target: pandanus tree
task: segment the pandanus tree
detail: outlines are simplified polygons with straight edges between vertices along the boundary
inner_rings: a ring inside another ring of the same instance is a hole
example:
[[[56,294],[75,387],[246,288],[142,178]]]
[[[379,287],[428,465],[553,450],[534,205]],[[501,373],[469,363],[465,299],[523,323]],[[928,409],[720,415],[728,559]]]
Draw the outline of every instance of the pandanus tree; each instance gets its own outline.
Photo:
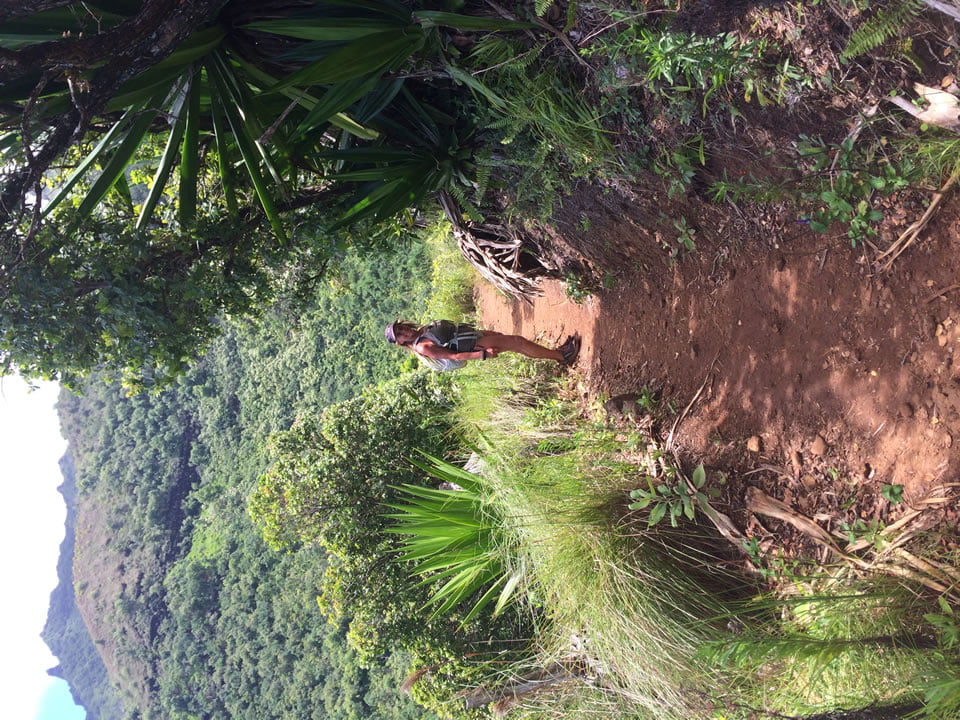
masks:
[[[455,81],[476,89],[479,85],[452,65],[451,36],[461,33],[516,30],[529,24],[389,0],[21,0],[0,6],[0,374],[18,368],[27,375],[76,379],[81,371],[103,365],[124,369],[129,377],[151,382],[172,376],[216,330],[210,319],[221,312],[250,312],[271,295],[271,273],[293,256],[321,263],[344,244],[344,228],[393,218],[439,193],[449,206],[451,189],[468,180],[472,153],[462,140],[470,133],[457,115]],[[297,233],[308,210],[324,215],[323,232]]]

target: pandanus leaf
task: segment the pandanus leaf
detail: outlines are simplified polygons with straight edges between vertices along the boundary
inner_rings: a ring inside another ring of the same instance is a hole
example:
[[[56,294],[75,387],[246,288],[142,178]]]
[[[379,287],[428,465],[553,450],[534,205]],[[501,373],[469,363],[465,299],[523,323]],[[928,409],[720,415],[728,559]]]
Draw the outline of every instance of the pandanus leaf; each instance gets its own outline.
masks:
[[[27,14],[20,17],[5,20],[0,35],[0,47],[16,50],[33,44],[61,40],[65,31],[76,33],[85,29],[74,8],[64,7],[45,11]],[[101,29],[106,30],[125,18],[101,9],[97,14],[97,23]]]
[[[199,70],[197,66],[191,72],[186,102],[179,179],[179,210],[181,227],[187,227],[195,221],[197,202],[197,189],[199,178],[199,139],[200,105]]]
[[[410,15],[410,10],[400,3],[387,0],[318,0],[317,4],[321,6],[343,7],[351,11],[360,9],[384,16],[391,17],[401,21],[409,21]]]
[[[157,113],[157,110],[167,93],[156,94],[144,107],[139,106],[131,109],[111,128],[58,189],[51,198],[43,212],[46,216],[70,193],[78,181],[84,177],[96,163],[102,164],[102,171],[89,190],[78,208],[78,217],[87,217],[110,189],[132,160]]]
[[[280,217],[268,187],[260,171],[260,153],[255,147],[256,141],[250,134],[245,123],[243,110],[231,90],[222,59],[215,55],[207,65],[208,73],[216,88],[222,101],[222,108],[232,135],[237,145],[256,194],[275,234],[282,240],[286,240],[286,234]]]
[[[156,96],[150,104],[148,109],[141,111],[125,134],[115,150],[77,209],[77,218],[88,217],[132,161],[157,113],[157,109],[166,95],[165,92]]]
[[[315,85],[330,85],[365,76],[378,74],[398,66],[420,48],[424,42],[423,33],[417,26],[373,34],[357,40],[291,74],[271,89],[274,93],[290,87],[307,87]]]
[[[345,130],[363,139],[376,139],[380,134],[376,131],[365,127],[342,112],[356,99],[349,97],[338,97],[336,103],[331,102],[325,107],[313,113],[314,109],[329,98],[318,99],[315,95],[290,87],[280,89],[279,93],[288,98],[297,102],[315,116],[310,121],[311,128],[321,123],[328,123]],[[278,80],[259,68],[238,58],[238,64],[255,82],[259,83],[265,88],[277,86]],[[308,123],[306,119],[300,122],[298,130],[302,133],[308,129]],[[364,81],[355,81],[360,85]]]
[[[50,199],[43,211],[44,216],[50,213],[70,192],[76,184],[96,162],[100,160],[114,145],[117,140],[121,137],[124,130],[143,108],[135,107],[127,111],[104,135],[90,153],[85,156],[80,163],[61,185],[57,189]]]
[[[537,28],[535,24],[523,21],[514,21],[497,18],[474,16],[438,11],[417,11],[412,14],[414,18],[426,27],[439,26],[444,26],[463,31],[489,31],[494,32],[498,31],[519,30]]]
[[[170,113],[172,124],[168,138],[156,172],[138,218],[136,228],[141,229],[146,227],[157,205],[169,178],[171,170],[180,152],[180,143],[183,136],[186,119],[184,108],[189,90],[190,80],[189,75],[183,75],[179,84],[174,88]]]
[[[106,106],[106,111],[114,111],[145,100],[155,92],[158,87],[171,85],[193,63],[205,57],[222,43],[225,34],[222,27],[215,26],[195,32],[170,55],[152,67],[135,76],[121,86],[116,95],[109,100]]]
[[[219,102],[211,102],[211,110],[221,184],[228,213],[234,217],[238,215],[238,205],[234,180],[234,170],[231,162],[232,150],[230,146],[228,126],[223,109]]]
[[[366,36],[391,30],[397,27],[397,23],[382,19],[353,17],[351,18],[300,18],[259,21],[243,26],[247,28],[305,40],[341,43],[349,42]]]

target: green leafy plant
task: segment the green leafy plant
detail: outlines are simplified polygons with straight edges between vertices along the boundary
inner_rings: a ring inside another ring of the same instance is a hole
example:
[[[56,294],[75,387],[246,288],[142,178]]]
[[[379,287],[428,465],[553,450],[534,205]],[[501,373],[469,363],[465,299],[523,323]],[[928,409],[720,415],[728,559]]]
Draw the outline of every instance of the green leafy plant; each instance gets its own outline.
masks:
[[[840,526],[850,544],[855,544],[861,542],[865,542],[879,551],[887,542],[881,532],[885,527],[877,520],[872,520],[868,522],[858,518],[853,523],[842,522]]]
[[[945,648],[951,649],[957,647],[960,642],[960,629],[952,607],[945,597],[942,595],[937,598],[941,613],[930,613],[923,616],[925,620],[933,626],[939,632],[941,645]]]
[[[852,34],[841,56],[844,60],[850,60],[874,49],[901,31],[907,23],[916,18],[925,7],[925,3],[920,0],[889,0],[881,3],[876,12],[859,27]]]
[[[680,476],[672,466],[665,466],[664,481],[655,484],[653,478],[647,477],[648,487],[632,490],[629,497],[637,501],[628,506],[633,510],[651,508],[648,519],[648,527],[654,527],[669,514],[671,526],[676,528],[681,515],[692,521],[695,517],[696,502],[707,502],[707,496],[701,491],[706,481],[706,473],[702,463],[694,470],[691,480],[693,488],[688,487],[686,480]]]
[[[576,304],[582,304],[594,293],[589,284],[579,275],[570,271],[564,278],[566,296]]]
[[[881,490],[881,496],[892,504],[900,504],[903,500],[903,492],[904,488],[902,485],[890,484],[883,484]]]
[[[461,624],[469,623],[489,604],[497,599],[492,613],[497,614],[509,603],[523,578],[522,570],[509,571],[505,563],[505,537],[502,524],[484,504],[479,476],[424,453],[427,462],[412,461],[415,465],[435,478],[459,489],[438,489],[408,484],[398,488],[406,499],[405,503],[387,503],[395,512],[385,515],[396,522],[386,532],[405,536],[399,560],[414,563],[413,573],[422,578],[420,584],[434,587],[428,604],[434,606],[433,616],[446,614],[479,592],[480,596],[462,619]]]
[[[697,230],[689,225],[685,216],[673,221],[673,227],[678,231],[677,242],[683,249],[689,252],[695,251],[696,247],[694,239]]]
[[[684,194],[689,188],[697,172],[697,166],[702,167],[707,162],[703,134],[698,134],[671,149],[664,150],[655,160],[653,164],[653,171],[667,182],[667,193],[670,198]]]
[[[656,391],[649,386],[644,386],[640,391],[637,398],[637,404],[646,412],[651,414],[657,409],[659,404]]]
[[[540,60],[543,49],[502,35],[489,35],[476,44],[467,60],[473,72],[456,74],[454,78],[486,101],[476,109],[477,125],[483,141],[490,152],[494,170],[492,182],[510,190],[519,209],[539,217],[549,216],[558,197],[568,191],[575,180],[603,175],[616,166],[616,156],[600,110],[575,90],[578,84],[572,71],[564,61],[547,63]],[[581,227],[585,232],[590,225],[584,223]]]
[[[602,38],[594,45],[583,51],[585,55],[603,55],[612,57],[630,69],[620,73],[636,83],[642,76],[650,87],[664,96],[694,91],[702,92],[701,109],[705,116],[710,98],[735,79],[760,73],[759,60],[765,48],[764,42],[760,40],[745,43],[732,33],[711,37],[682,32],[666,31],[662,28],[633,24],[613,39]]]
[[[799,155],[809,163],[815,181],[801,186],[800,198],[814,206],[809,219],[810,227],[818,232],[826,232],[834,221],[848,224],[847,234],[853,247],[866,238],[877,234],[874,226],[884,215],[872,205],[873,196],[877,194],[886,195],[906,187],[913,170],[913,163],[905,157],[898,165],[888,162],[876,163],[870,153],[858,153],[850,136],[839,144],[826,144],[820,139],[802,135],[798,147]]]

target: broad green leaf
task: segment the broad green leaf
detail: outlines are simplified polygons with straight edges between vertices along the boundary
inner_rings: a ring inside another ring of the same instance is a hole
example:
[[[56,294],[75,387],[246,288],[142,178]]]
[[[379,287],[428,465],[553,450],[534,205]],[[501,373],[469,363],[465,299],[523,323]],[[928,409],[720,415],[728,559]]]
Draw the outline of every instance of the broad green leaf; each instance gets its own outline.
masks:
[[[659,523],[662,520],[666,513],[667,507],[667,503],[661,502],[654,506],[654,508],[651,512],[648,521],[648,526],[652,527]]]
[[[170,111],[170,116],[173,122],[165,147],[147,197],[144,202],[136,224],[137,229],[142,229],[147,226],[165,187],[171,170],[180,150],[180,142],[183,135],[185,124],[185,116],[184,107],[188,92],[189,77],[184,76],[179,85],[175,88]]]
[[[187,96],[181,155],[179,193],[179,211],[181,227],[189,227],[196,220],[197,188],[199,180],[199,167],[200,75],[199,67],[195,67],[192,71]]]
[[[702,488],[704,486],[706,478],[706,473],[703,464],[701,464],[693,471],[692,481],[695,487],[698,489]]]
[[[426,27],[441,26],[450,27],[463,31],[477,30],[482,31],[501,31],[531,29],[539,27],[535,24],[523,21],[513,21],[497,18],[473,16],[447,12],[435,11],[417,11],[412,14],[415,19]]]
[[[366,75],[379,73],[397,66],[422,46],[424,41],[423,35],[418,27],[374,34],[355,41],[343,48],[291,74],[269,91],[276,92],[289,87],[308,87],[314,85],[330,85]]]

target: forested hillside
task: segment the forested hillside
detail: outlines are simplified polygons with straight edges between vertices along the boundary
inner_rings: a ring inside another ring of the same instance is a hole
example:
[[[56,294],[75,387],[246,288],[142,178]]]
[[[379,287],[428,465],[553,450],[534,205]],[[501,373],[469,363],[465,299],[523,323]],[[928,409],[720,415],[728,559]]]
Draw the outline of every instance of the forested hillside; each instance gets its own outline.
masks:
[[[112,720],[123,716],[122,704],[116,690],[112,684],[75,603],[72,566],[74,557],[77,491],[74,465],[68,453],[59,461],[64,481],[58,489],[63,496],[67,509],[66,530],[57,567],[58,583],[51,595],[49,610],[42,637],[59,661],[57,666],[48,670],[51,675],[68,680],[75,703],[85,706],[88,720]]]
[[[121,387],[93,377],[79,396],[64,392],[59,405],[62,426],[76,464],[79,489],[75,575],[77,603],[113,681],[120,683],[129,717],[271,718],[276,717],[380,718],[421,717],[421,712],[396,690],[406,669],[402,658],[383,657],[378,667],[362,669],[345,642],[345,627],[329,624],[317,607],[316,596],[325,567],[324,552],[314,547],[287,554],[269,550],[247,516],[247,499],[267,463],[265,444],[270,433],[288,428],[298,415],[350,397],[369,383],[396,375],[405,357],[382,350],[382,321],[423,305],[428,282],[430,262],[423,248],[417,245],[369,263],[357,258],[343,263],[332,282],[324,283],[315,302],[303,309],[292,301],[272,307],[258,325],[224,321],[223,334],[185,376],[163,393],[127,396]],[[80,680],[77,668],[64,665],[64,673],[75,686]]]

